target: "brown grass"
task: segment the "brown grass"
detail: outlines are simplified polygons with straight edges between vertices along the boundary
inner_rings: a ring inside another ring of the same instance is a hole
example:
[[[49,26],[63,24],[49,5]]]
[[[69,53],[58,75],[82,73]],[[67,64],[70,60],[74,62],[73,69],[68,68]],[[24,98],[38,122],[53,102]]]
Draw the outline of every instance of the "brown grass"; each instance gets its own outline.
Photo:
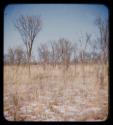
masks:
[[[57,67],[53,69],[51,66],[47,66],[46,70],[44,71],[42,67],[38,65],[32,65],[31,68],[31,77],[29,77],[28,70],[28,68],[23,66],[4,66],[4,116],[7,120],[11,121],[15,120],[18,121],[22,120],[29,121],[41,121],[45,120],[50,121],[88,121],[101,120],[105,120],[107,119],[108,109],[108,73],[106,65],[105,67],[104,65],[105,69],[103,72],[103,76],[104,74],[103,80],[102,87],[100,86],[99,71],[99,65],[89,65],[85,66],[85,84],[83,84],[82,71],[81,65],[77,65],[76,74],[75,72],[75,68],[74,66],[70,66],[69,70],[64,72],[63,67]]]

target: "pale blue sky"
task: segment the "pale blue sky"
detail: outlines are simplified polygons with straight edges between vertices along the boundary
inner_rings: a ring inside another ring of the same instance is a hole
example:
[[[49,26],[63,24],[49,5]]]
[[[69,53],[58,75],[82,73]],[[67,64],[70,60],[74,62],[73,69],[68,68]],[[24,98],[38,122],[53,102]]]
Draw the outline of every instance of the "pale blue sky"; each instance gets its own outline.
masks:
[[[51,40],[57,40],[60,38],[66,38],[73,42],[78,42],[81,32],[84,34],[87,32],[92,34],[92,38],[95,38],[96,35],[98,35],[98,30],[96,26],[94,24],[95,19],[99,16],[104,19],[108,18],[108,11],[107,7],[103,5],[89,4],[11,4],[7,6],[6,7],[4,11],[4,53],[7,53],[7,49],[10,47],[15,47],[19,45],[23,46],[24,49],[24,45],[23,43],[20,35],[16,28],[15,29],[14,24],[15,20],[20,16],[18,15],[40,15],[43,22],[42,30],[39,33],[36,38],[34,42],[33,49],[33,54],[36,55],[38,45],[41,43],[49,42]]]

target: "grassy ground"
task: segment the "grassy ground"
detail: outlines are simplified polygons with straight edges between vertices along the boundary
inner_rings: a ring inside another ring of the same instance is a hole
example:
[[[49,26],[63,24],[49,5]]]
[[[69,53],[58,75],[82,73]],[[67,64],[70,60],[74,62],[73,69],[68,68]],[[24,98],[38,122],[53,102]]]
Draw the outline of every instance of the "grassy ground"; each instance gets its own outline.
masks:
[[[23,120],[28,121],[84,121],[105,120],[107,119],[108,111],[108,72],[106,67],[105,65],[105,70],[103,72],[103,76],[101,81],[100,76],[100,67],[99,65],[95,65],[91,64],[93,65],[87,65],[86,64],[84,72],[81,65],[77,65],[76,72],[75,71],[75,66],[70,66],[70,68],[66,72],[61,65],[61,67],[56,66],[53,70],[53,67],[49,66],[48,65],[45,71],[41,66],[37,65],[32,65],[31,68],[31,77],[29,77],[28,70],[28,68],[23,66],[4,66],[4,118],[10,121],[16,120],[17,121]]]

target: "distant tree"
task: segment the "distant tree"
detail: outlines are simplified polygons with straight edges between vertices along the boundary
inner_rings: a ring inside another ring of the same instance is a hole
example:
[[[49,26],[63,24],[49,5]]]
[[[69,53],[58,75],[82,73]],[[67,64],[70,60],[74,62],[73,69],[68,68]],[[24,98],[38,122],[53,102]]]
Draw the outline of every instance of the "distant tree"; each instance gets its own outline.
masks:
[[[80,59],[82,64],[84,64],[86,60],[85,61],[85,57],[86,53],[85,55],[87,49],[89,48],[87,48],[91,41],[91,34],[86,33],[85,38],[84,40],[82,35],[80,39],[79,38],[80,47],[81,47],[79,51],[80,51]]]
[[[103,82],[104,84],[104,74],[106,73],[106,69],[104,65],[104,64],[108,64],[108,46],[109,42],[108,44],[109,40],[109,35],[108,24],[108,20],[102,20],[101,16],[100,18],[99,16],[95,21],[95,25],[96,25],[99,31],[99,37],[97,38],[98,42],[100,45],[100,66],[98,74],[98,76],[100,80],[100,87],[102,87],[103,89],[104,85]]]
[[[4,64],[9,64],[9,55],[8,54],[4,54]]]
[[[41,17],[33,16],[25,16],[21,15],[16,21],[15,26],[19,32],[25,45],[27,52],[27,56],[29,67],[29,76],[30,74],[30,64],[32,51],[32,47],[34,42],[34,40],[41,29],[42,23],[41,19],[39,18]]]
[[[73,49],[72,47],[73,51],[73,62],[75,66],[75,74],[76,72],[76,65],[78,61],[77,55],[78,51],[77,44],[75,42],[73,45]]]
[[[14,48],[9,48],[7,54],[4,55],[4,63],[9,64],[19,64],[17,65],[22,64],[28,63],[27,62],[26,53],[21,47],[22,46],[18,46]]]
[[[20,64],[24,63],[25,57],[25,53],[21,47],[17,47],[16,49],[15,47],[15,60],[16,64]]]
[[[55,47],[56,42],[54,41],[50,41],[51,48],[50,55],[50,62],[52,63],[53,67],[54,68],[56,64],[56,58],[55,60],[56,54],[56,45]]]
[[[81,48],[80,49],[80,56],[79,54],[80,58],[80,63],[82,64],[82,68],[83,80],[83,84],[85,84],[85,65],[86,61],[85,56],[86,50],[89,48],[87,48],[89,43],[91,42],[91,34],[86,33],[85,38],[84,40],[82,35],[81,38],[79,40]]]
[[[40,44],[40,46],[38,48],[38,52],[41,64],[42,63],[45,71],[46,68],[46,65],[49,64],[49,50],[47,44]]]
[[[66,39],[63,38],[59,39],[58,43],[59,45],[59,47],[60,59],[62,63],[65,67],[67,70],[69,68],[70,62],[72,51],[72,45],[70,41]]]
[[[92,49],[91,53],[90,51],[91,59],[90,57],[90,62],[95,63],[95,64],[98,63],[99,59],[98,57],[100,56],[99,51],[98,53],[99,49],[99,44],[97,40],[93,40],[90,42],[90,46]]]
[[[100,45],[100,49],[101,53],[100,51],[101,55],[101,63],[107,63],[108,59],[108,41],[109,35],[108,24],[108,20],[104,20],[104,22],[101,17],[98,17],[95,21],[95,25],[96,25],[99,31],[99,34],[98,41]]]
[[[9,62],[8,60],[9,64],[15,64],[15,49],[13,48],[9,48],[8,51],[8,58]]]
[[[60,48],[58,42],[54,41],[50,41],[50,61],[54,68],[57,64],[61,63],[60,62]]]

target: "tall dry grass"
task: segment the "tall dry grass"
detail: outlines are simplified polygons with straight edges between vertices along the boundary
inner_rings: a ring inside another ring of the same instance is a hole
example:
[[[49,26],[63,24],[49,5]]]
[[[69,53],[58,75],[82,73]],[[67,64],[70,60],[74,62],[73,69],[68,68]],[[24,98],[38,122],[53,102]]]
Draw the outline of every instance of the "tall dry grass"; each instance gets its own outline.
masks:
[[[31,77],[29,77],[28,68],[23,66],[4,66],[4,117],[8,120],[12,121],[14,120],[18,121],[22,120],[29,121],[27,120],[34,121],[47,120],[51,121],[55,120],[56,121],[64,121],[68,120],[69,121],[71,120],[76,121],[99,120],[104,120],[107,118],[108,110],[108,73],[107,66],[103,66],[106,68],[103,72],[103,80],[100,79],[99,72],[99,68],[100,66],[98,64],[86,65],[84,70],[85,74],[84,73],[85,84],[83,84],[83,79],[82,66],[78,64],[76,67],[76,74],[75,72],[75,68],[72,64],[69,69],[64,71],[63,67],[56,66],[54,69],[49,64],[45,70],[42,69],[44,68],[39,65],[32,65],[31,68]],[[101,82],[103,82],[101,88],[100,86]]]

